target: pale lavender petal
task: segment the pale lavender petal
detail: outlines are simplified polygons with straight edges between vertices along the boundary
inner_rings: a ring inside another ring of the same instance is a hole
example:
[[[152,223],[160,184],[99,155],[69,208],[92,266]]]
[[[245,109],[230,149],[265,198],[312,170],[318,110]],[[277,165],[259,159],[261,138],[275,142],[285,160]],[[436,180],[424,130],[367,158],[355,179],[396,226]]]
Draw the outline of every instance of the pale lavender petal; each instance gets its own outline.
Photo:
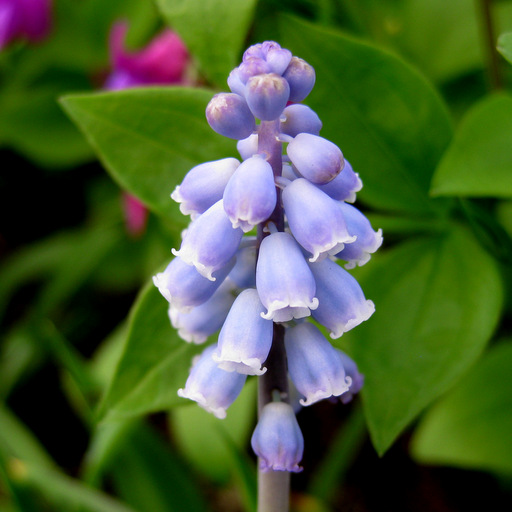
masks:
[[[303,322],[293,327],[285,329],[285,342],[289,374],[296,388],[305,398],[299,402],[304,406],[308,406],[320,400],[335,396],[339,396],[350,390],[351,379],[346,376],[341,357],[334,347],[325,338],[316,326],[308,322]]]
[[[345,159],[345,164],[342,171],[331,181],[325,184],[316,184],[318,188],[334,199],[341,201],[346,201],[352,203],[356,201],[356,193],[362,189],[363,185],[361,180],[358,174],[354,172],[352,167],[349,162]]]

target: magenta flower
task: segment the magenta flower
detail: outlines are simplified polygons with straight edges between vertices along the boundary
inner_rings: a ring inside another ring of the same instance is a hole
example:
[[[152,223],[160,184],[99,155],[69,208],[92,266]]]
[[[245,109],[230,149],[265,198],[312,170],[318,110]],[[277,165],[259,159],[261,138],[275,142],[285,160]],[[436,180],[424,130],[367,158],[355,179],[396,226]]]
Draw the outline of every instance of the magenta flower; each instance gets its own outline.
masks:
[[[183,81],[185,71],[189,61],[189,57],[186,47],[177,34],[167,29],[155,37],[146,47],[135,52],[128,52],[125,48],[125,38],[128,27],[127,22],[117,22],[112,28],[110,36],[110,49],[112,66],[113,70],[108,77],[104,86],[106,89],[115,90],[138,86],[175,84]]]
[[[18,39],[24,39],[33,42],[39,41],[48,35],[51,28],[51,22],[52,0],[0,0],[0,50],[7,46],[12,41]]]

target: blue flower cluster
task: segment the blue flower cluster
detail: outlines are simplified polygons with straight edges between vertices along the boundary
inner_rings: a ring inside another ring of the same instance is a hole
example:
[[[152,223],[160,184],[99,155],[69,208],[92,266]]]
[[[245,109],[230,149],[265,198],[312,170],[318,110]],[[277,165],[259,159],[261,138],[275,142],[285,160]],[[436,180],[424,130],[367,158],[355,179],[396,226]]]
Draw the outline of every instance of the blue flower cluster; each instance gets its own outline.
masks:
[[[363,378],[353,361],[329,342],[309,317],[325,327],[334,339],[371,317],[375,305],[366,298],[355,278],[336,261],[342,260],[346,269],[365,264],[382,243],[381,231],[374,231],[366,217],[352,205],[363,184],[337,146],[319,135],[323,123],[310,108],[300,103],[311,91],[315,82],[315,72],[311,66],[274,42],[265,42],[250,47],[244,54],[242,63],[230,73],[228,81],[231,92],[216,94],[207,106],[206,118],[216,132],[236,140],[241,159],[227,158],[199,165],[190,170],[171,196],[192,220],[172,261],[165,270],[154,277],[154,283],[169,302],[169,319],[185,341],[202,344],[220,329],[217,343],[209,346],[195,360],[185,387],[177,391],[222,419],[240,392],[248,375],[262,375],[273,343],[274,323],[284,326],[284,339],[290,384],[303,407],[334,396],[346,403],[362,386]],[[263,406],[252,440],[262,470],[298,471],[304,442],[291,404],[278,399]]]

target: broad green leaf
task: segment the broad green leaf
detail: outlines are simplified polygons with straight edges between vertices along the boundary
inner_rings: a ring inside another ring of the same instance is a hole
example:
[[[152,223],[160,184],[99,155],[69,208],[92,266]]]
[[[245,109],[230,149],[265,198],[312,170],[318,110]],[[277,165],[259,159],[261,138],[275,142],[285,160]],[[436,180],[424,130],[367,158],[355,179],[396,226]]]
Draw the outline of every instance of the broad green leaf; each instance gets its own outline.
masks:
[[[461,122],[453,140],[440,162],[433,177],[431,191],[432,196],[441,196],[452,195],[478,197],[487,196],[512,197],[512,96],[500,94],[486,98],[472,108]]]
[[[199,488],[183,463],[178,458],[175,451],[161,438],[159,434],[141,423],[122,446],[111,469],[114,487],[123,500],[135,510],[157,512],[207,512],[208,509]]]
[[[225,87],[228,74],[234,67],[238,65],[243,43],[246,39],[257,0],[157,0],[157,4],[168,23],[183,39],[191,53],[197,60],[200,68],[209,80],[219,86]]]
[[[501,35],[498,40],[498,49],[501,54],[512,64],[512,32],[508,32]]]
[[[415,458],[421,463],[459,466],[482,470],[512,473],[512,446],[510,439],[512,428],[512,344],[509,340],[494,347],[461,379],[460,383],[429,410],[417,429],[413,438],[412,451]]]
[[[360,279],[366,297],[375,302],[376,310],[374,316],[349,333],[351,352],[366,377],[363,393],[365,412],[374,446],[380,454],[384,453],[406,426],[428,405],[455,382],[479,356],[489,339],[498,320],[503,299],[502,283],[494,260],[481,247],[471,234],[462,227],[455,226],[443,235],[425,237],[402,244],[370,261],[372,266]]]
[[[398,58],[380,49],[353,39],[335,31],[318,27],[296,19],[285,17],[282,22],[283,44],[312,65],[316,71],[316,85],[306,103],[318,113],[323,123],[322,136],[338,144],[356,172],[360,173],[365,186],[359,196],[367,203],[386,210],[431,213],[436,205],[427,197],[432,174],[439,159],[451,139],[451,124],[445,107],[431,86],[412,68]]]
[[[131,312],[130,323],[123,353],[98,414],[115,420],[125,417],[140,415],[169,408],[185,401],[177,396],[177,390],[185,384],[194,354],[198,353],[202,348],[182,341],[172,327],[167,314],[168,304],[151,282],[141,293]]]
[[[182,452],[193,465],[203,473],[219,483],[225,483],[232,473],[233,462],[231,455],[232,449],[227,443],[226,436],[233,441],[238,448],[244,448],[249,440],[250,430],[255,426],[256,404],[256,381],[252,379],[246,383],[241,394],[228,410],[226,419],[220,420],[195,404],[174,409],[170,415],[170,423],[173,435]]]
[[[212,95],[211,91],[174,87],[164,88],[132,89],[122,91],[65,97],[60,101],[67,112],[83,131],[107,169],[120,186],[138,197],[155,211],[172,219],[183,221],[183,217],[169,195],[190,168],[202,162],[221,158],[235,154],[236,143],[217,134],[209,127],[205,117],[205,108]]]

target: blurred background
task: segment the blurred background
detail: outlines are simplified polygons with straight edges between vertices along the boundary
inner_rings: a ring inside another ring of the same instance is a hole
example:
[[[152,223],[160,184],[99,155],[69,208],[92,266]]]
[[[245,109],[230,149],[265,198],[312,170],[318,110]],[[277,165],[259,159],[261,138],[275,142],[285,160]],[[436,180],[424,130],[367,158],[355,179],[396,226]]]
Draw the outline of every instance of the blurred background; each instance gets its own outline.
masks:
[[[467,111],[498,92],[509,109],[512,67],[496,49],[499,35],[512,31],[512,1],[457,0],[264,0],[232,3],[208,1],[206,9],[229,10],[226,32],[239,45],[219,54],[218,67],[208,67],[199,40],[209,41],[204,19],[179,17],[187,2],[136,0],[0,0],[0,333],[0,511],[243,511],[254,507],[255,467],[248,441],[255,421],[254,381],[222,428],[194,405],[173,408],[134,406],[132,413],[96,423],[129,337],[127,319],[140,291],[170,257],[186,218],[161,216],[144,194],[137,199],[93,134],[71,120],[59,100],[70,95],[145,86],[203,88],[213,92],[227,88],[218,77],[239,63],[244,47],[268,39],[280,41],[282,26],[301,27],[301,22],[325,35],[339,34],[385,56],[392,55],[446,106],[446,118],[456,128],[472,124]],[[512,431],[512,373],[506,365],[497,385],[501,399],[469,413],[456,408],[457,400],[479,403],[478,391],[503,360],[510,362],[510,242],[512,211],[510,178],[481,193],[448,190],[450,183],[439,178],[440,195],[450,195],[452,217],[468,226],[483,245],[470,257],[479,261],[481,251],[491,251],[500,276],[495,296],[504,293],[473,357],[443,388],[432,392],[405,423],[379,443],[376,413],[372,415],[372,366],[362,363],[370,387],[364,403],[360,396],[344,407],[323,402],[300,412],[299,417],[306,441],[303,472],[292,477],[292,508],[297,511],[460,512],[475,508],[506,510],[512,505],[512,447],[504,449]],[[437,230],[428,218],[394,214],[405,209],[389,195],[379,197],[379,179],[369,176],[368,195],[361,194],[361,206],[384,232],[385,244],[379,268],[394,264],[389,252],[411,237]],[[485,414],[494,419],[454,451],[441,445],[445,410],[463,419]],[[337,96],[324,87],[311,101],[329,134],[351,132],[336,115]],[[481,149],[486,157],[508,146],[495,159],[512,176],[512,126],[505,108],[500,141]],[[333,68],[343,76],[345,63],[323,60],[321,40],[305,58],[317,69],[317,82]],[[381,114],[389,134],[409,130],[409,126],[393,126],[394,112],[383,105]],[[462,456],[481,436],[497,443],[473,457]],[[432,404],[441,408],[428,424],[419,413]],[[484,366],[479,356],[494,345],[500,350]],[[365,185],[364,159],[355,151],[355,160]],[[473,182],[485,182],[489,176],[486,168]],[[386,379],[394,379],[392,369],[380,368]],[[379,309],[379,287],[371,297]],[[165,185],[170,193],[181,176]],[[444,128],[431,123],[431,136]],[[453,388],[457,392],[438,404]],[[444,271],[456,274],[457,264]],[[365,281],[366,268],[357,271]],[[371,95],[371,84],[361,94]]]

